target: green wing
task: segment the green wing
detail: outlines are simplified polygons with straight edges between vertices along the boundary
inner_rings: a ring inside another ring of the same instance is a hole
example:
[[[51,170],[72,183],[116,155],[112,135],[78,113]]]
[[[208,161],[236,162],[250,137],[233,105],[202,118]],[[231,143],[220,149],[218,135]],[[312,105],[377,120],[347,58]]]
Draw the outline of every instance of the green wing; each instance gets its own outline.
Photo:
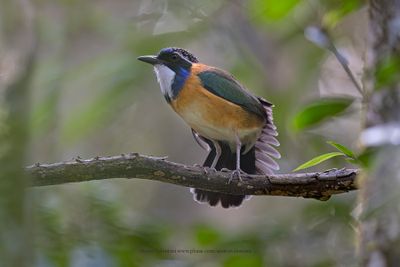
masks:
[[[205,88],[212,93],[228,101],[236,104],[247,110],[263,117],[265,116],[265,112],[262,105],[258,99],[253,95],[249,92],[241,85],[230,75],[221,70],[217,69],[213,69],[198,73],[200,79],[204,88]]]

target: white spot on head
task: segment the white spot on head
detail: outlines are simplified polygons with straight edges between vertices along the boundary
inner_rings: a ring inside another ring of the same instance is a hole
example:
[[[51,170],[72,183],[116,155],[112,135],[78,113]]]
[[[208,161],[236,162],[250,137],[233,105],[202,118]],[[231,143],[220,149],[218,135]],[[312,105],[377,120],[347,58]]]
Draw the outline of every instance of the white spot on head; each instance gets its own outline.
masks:
[[[163,94],[169,96],[171,99],[173,95],[172,92],[172,84],[174,80],[175,76],[175,72],[166,66],[164,65],[158,64],[154,66],[154,70],[156,74],[158,82],[160,85],[161,90]]]

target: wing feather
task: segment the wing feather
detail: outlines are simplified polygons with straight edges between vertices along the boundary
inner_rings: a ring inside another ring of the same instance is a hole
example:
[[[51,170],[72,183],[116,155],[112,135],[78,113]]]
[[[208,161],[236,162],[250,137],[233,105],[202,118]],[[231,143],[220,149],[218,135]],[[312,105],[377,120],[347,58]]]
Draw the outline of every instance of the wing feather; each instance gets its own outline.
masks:
[[[216,95],[238,105],[247,110],[260,116],[265,117],[265,111],[262,104],[253,94],[248,91],[231,75],[219,69],[213,68],[201,72],[197,74],[201,81],[204,88]]]

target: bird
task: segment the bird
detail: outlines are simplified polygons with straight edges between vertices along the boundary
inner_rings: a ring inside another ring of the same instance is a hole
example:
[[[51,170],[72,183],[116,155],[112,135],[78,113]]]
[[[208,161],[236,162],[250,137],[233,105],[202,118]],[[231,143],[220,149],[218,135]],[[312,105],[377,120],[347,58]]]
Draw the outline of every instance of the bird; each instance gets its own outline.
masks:
[[[203,164],[206,170],[227,171],[232,170],[230,182],[237,177],[240,181],[242,173],[265,175],[271,175],[280,168],[275,159],[282,157],[275,147],[279,146],[279,142],[276,137],[278,133],[273,120],[272,108],[273,104],[263,98],[256,96],[243,86],[233,75],[219,68],[200,63],[198,59],[191,53],[184,49],[175,47],[168,47],[160,50],[157,55],[139,56],[138,60],[152,65],[154,69],[161,91],[166,101],[172,108],[190,127],[194,138],[201,147],[207,150],[208,154]],[[195,201],[201,203],[207,203],[211,206],[216,206],[220,203],[223,208],[239,207],[248,196],[227,194],[191,188]]]

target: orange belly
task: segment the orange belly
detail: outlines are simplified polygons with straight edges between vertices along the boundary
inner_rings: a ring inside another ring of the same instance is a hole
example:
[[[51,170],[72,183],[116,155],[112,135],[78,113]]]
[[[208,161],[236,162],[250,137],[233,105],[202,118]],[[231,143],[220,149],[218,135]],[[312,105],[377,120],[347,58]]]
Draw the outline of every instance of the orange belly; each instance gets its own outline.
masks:
[[[214,140],[225,141],[234,145],[238,136],[242,143],[247,144],[255,143],[265,122],[265,119],[253,113],[246,111],[241,107],[222,98],[215,95],[204,88],[201,87],[199,79],[196,75],[192,75],[186,82],[184,87],[177,98],[171,102],[173,109],[196,131],[201,135],[207,138]]]

